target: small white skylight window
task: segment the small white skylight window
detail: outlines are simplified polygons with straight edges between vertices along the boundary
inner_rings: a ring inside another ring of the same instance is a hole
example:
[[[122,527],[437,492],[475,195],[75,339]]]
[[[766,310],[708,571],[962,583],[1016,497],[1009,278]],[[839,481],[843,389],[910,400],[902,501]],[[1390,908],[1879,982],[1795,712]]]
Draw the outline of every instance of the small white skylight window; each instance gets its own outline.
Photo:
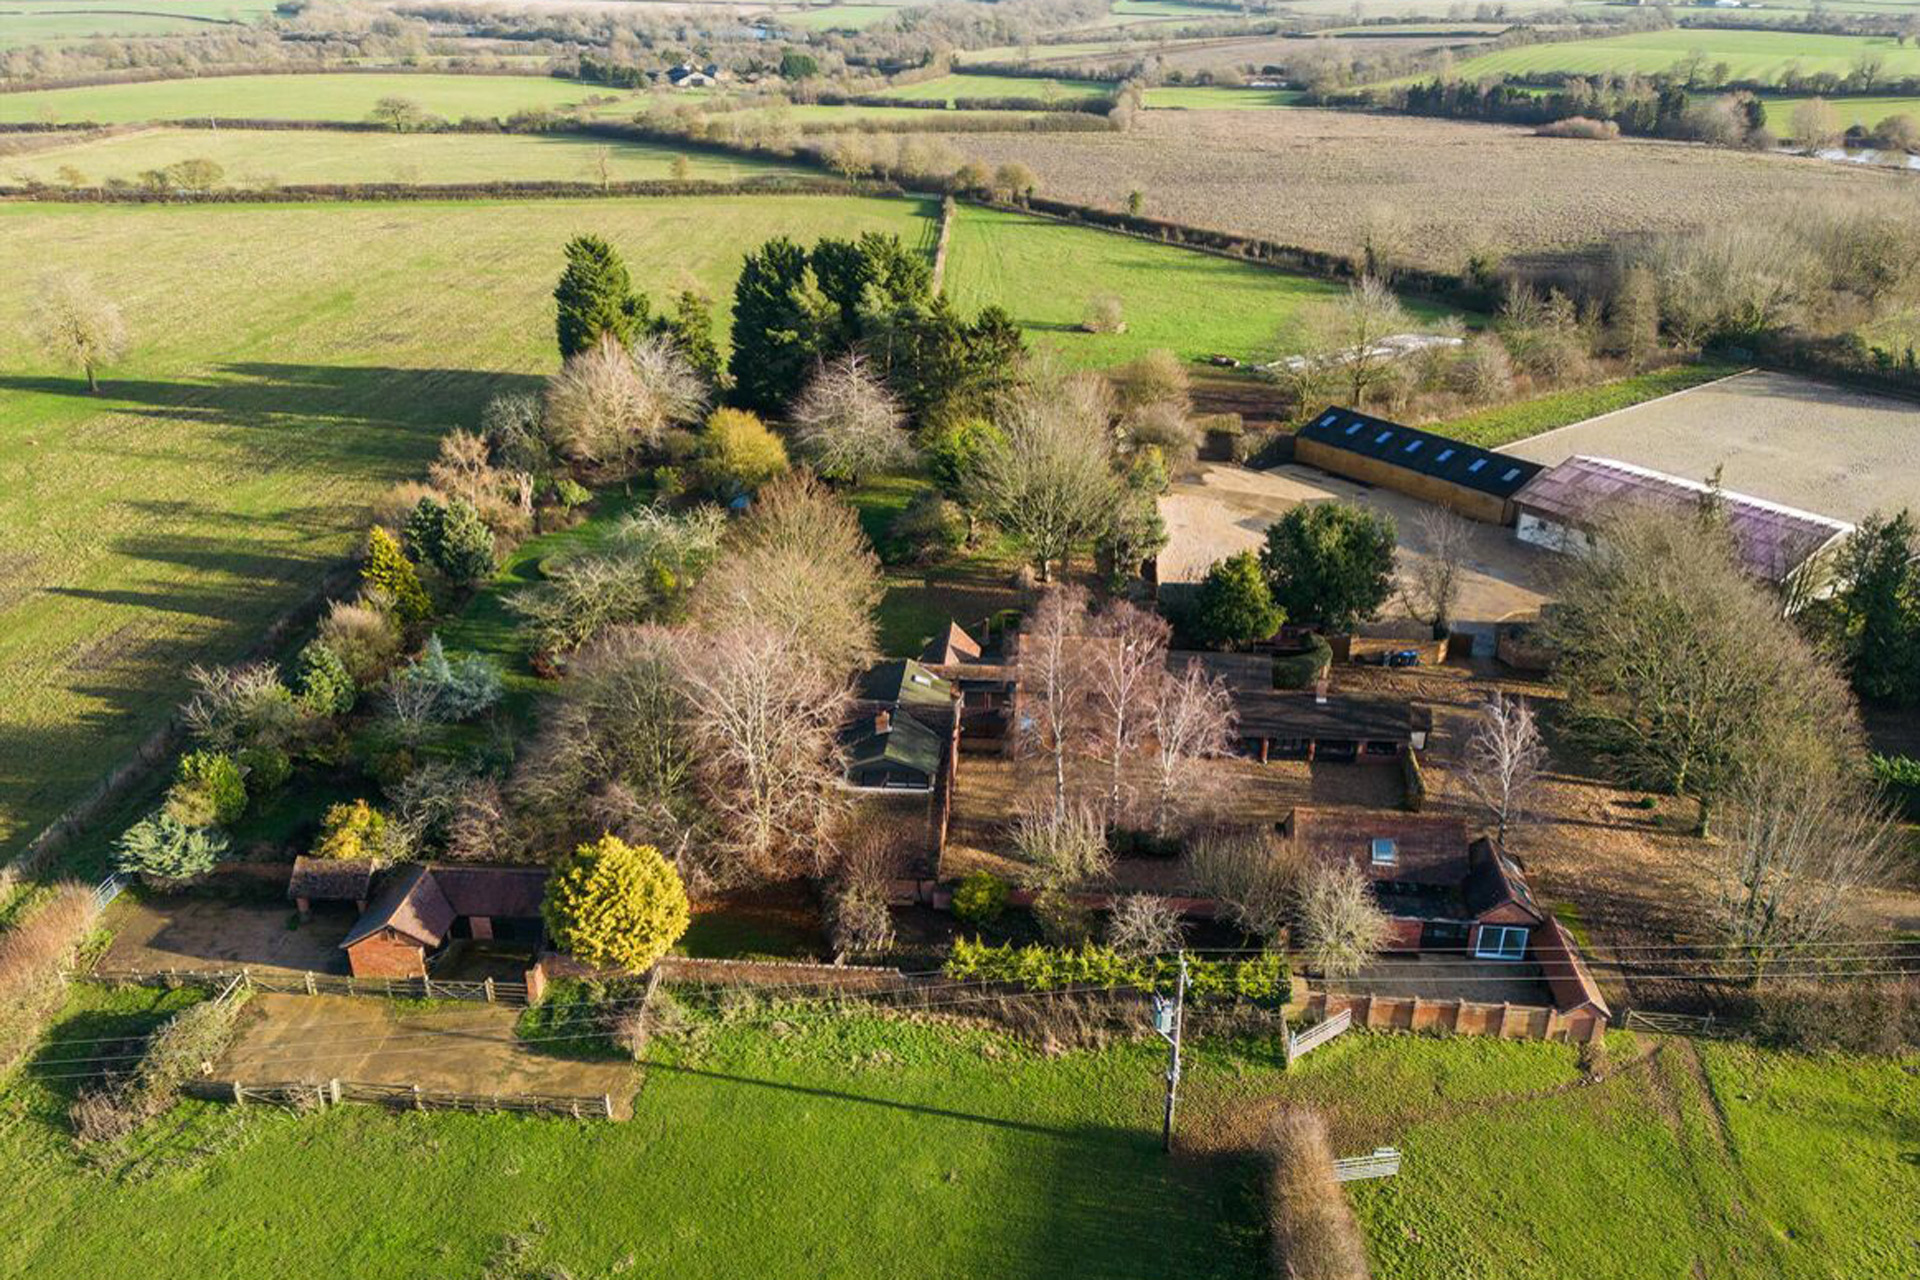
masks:
[[[933,683],[930,677],[922,673],[913,673],[910,677],[913,682],[917,684],[929,686]]]
[[[1374,838],[1371,842],[1371,862],[1377,866],[1392,866],[1397,864],[1397,842],[1389,838]]]
[[[1450,447],[1441,452],[1436,458],[1436,462],[1443,463],[1455,455],[1456,450]]]
[[[1486,459],[1480,458],[1471,463],[1467,469],[1469,473],[1476,473],[1482,469],[1486,463]]]
[[[1391,438],[1393,432],[1389,431],[1383,431],[1376,437],[1375,444],[1382,444]]]
[[[1337,416],[1336,412],[1331,411],[1323,416],[1318,425],[1323,427],[1329,425],[1336,420]]]
[[[1416,438],[1408,443],[1403,450],[1408,453],[1413,453],[1418,451],[1424,443],[1424,441]]]
[[[1520,468],[1510,468],[1502,477],[1502,483],[1513,481],[1520,473]]]
[[[1346,428],[1345,434],[1349,436],[1355,435],[1362,429],[1365,424],[1356,420]]]

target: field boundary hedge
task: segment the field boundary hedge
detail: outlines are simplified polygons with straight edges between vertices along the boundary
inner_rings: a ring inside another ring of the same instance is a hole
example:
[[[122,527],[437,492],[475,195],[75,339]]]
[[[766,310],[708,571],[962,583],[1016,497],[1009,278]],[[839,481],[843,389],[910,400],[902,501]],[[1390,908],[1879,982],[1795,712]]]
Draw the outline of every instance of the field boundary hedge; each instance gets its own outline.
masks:
[[[22,81],[0,81],[0,95],[46,90],[82,88],[186,80],[227,78],[266,75],[453,75],[565,81],[582,84],[592,84],[579,78],[545,71],[534,73],[510,69],[464,65],[426,66],[313,63],[247,63],[198,68],[185,71],[175,68],[149,68],[55,79]]]
[[[98,187],[0,186],[0,199],[53,203],[102,204],[250,204],[507,199],[566,199],[589,198],[791,195],[904,197],[907,193],[890,184],[874,185],[829,178],[777,178],[733,183],[667,180],[647,180],[607,183],[550,181],[432,184],[292,184],[274,187],[196,191],[160,191]]]

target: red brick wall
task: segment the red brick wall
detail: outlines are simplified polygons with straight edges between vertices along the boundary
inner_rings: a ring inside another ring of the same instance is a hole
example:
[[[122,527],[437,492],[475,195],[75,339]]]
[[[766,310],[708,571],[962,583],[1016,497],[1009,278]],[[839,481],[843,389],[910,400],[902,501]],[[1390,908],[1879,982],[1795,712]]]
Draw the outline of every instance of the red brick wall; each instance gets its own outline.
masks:
[[[420,946],[389,931],[382,931],[348,947],[350,970],[355,977],[415,978],[425,976],[424,953]]]

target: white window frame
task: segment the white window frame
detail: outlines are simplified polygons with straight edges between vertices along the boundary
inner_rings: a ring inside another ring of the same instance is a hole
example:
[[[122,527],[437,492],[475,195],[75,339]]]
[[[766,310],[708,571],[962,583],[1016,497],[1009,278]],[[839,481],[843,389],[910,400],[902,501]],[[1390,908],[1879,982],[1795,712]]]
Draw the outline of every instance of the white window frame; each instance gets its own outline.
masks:
[[[1398,865],[1398,852],[1397,841],[1389,838],[1374,838],[1370,845],[1370,864],[1377,867],[1392,867]]]
[[[1475,940],[1475,957],[1509,962],[1524,960],[1530,931],[1527,927],[1488,924],[1481,926]],[[1507,949],[1508,939],[1511,934],[1519,935],[1518,950],[1509,953]],[[1488,940],[1490,934],[1498,934],[1499,946],[1490,949]]]

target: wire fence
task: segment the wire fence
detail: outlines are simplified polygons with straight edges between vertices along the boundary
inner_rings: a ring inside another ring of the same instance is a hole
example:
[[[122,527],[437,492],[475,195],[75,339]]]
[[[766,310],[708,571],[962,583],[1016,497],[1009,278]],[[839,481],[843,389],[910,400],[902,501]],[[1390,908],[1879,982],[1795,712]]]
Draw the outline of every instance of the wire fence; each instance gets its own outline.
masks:
[[[310,971],[258,970],[243,967],[239,970],[101,970],[75,976],[107,985],[221,987],[240,979],[257,991],[285,994],[374,996],[392,999],[433,1000],[455,1000],[524,1006],[529,1003],[527,985],[523,982],[504,982],[489,978],[476,981],[439,979],[428,976],[413,978],[379,978],[322,974]]]

